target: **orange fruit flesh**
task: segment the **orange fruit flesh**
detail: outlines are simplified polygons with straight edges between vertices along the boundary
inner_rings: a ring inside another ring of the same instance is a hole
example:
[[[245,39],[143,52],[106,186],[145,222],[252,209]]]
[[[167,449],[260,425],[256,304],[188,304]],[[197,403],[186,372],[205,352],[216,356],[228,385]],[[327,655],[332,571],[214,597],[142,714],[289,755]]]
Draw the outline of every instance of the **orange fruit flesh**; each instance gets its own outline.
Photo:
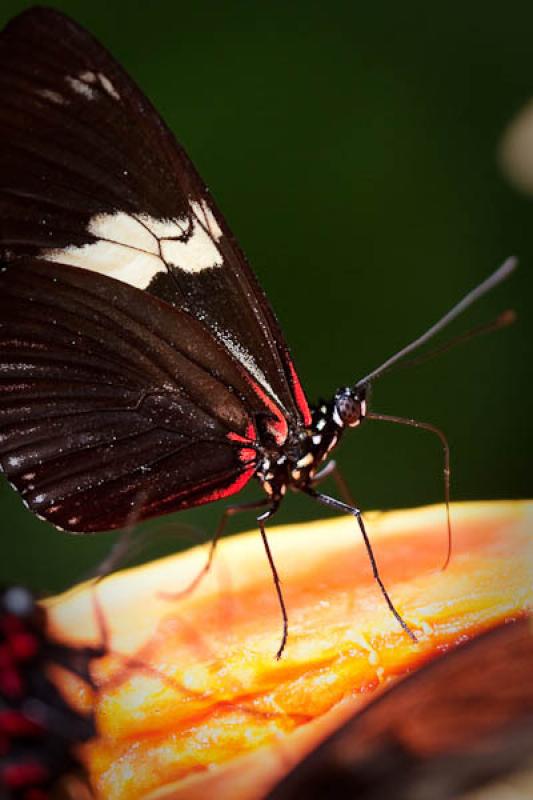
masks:
[[[289,639],[281,661],[275,659],[282,631],[280,612],[268,564],[258,532],[232,537],[221,542],[211,571],[192,593],[172,599],[167,596],[187,587],[206,561],[205,546],[111,576],[95,588],[79,588],[48,604],[52,634],[77,645],[102,642],[94,611],[96,602],[107,624],[110,653],[93,666],[98,688],[94,702],[100,737],[85,747],[84,755],[97,795],[108,800],[136,800],[140,798],[205,798],[209,793],[218,800],[259,798],[328,733],[390,683],[448,649],[490,627],[525,614],[533,599],[533,502],[461,503],[452,506],[453,556],[445,572],[440,569],[446,554],[445,516],[441,506],[364,516],[383,580],[394,603],[419,640],[413,644],[390,613],[375,582],[354,518],[341,518],[271,529],[268,537],[282,583],[289,616]],[[86,705],[92,701],[84,685],[61,674],[62,687],[74,704]]]

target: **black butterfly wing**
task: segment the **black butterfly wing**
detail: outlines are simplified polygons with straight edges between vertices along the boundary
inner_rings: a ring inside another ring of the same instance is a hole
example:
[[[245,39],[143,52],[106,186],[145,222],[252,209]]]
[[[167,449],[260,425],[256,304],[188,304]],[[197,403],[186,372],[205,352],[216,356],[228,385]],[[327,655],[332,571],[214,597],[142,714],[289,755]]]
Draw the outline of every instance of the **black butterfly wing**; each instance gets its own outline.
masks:
[[[196,319],[135,288],[89,271],[27,259],[11,271],[0,296],[0,461],[2,469],[32,510],[66,530],[87,532],[125,526],[127,522],[194,505],[234,492],[252,476],[255,466],[255,429],[247,408],[255,393],[242,371]]]
[[[147,100],[101,46],[76,24],[51,9],[32,9],[12,21],[0,35],[0,465],[32,510],[67,530],[90,531],[124,526],[128,521],[199,504],[237,491],[254,473],[259,419],[281,444],[289,425],[309,422],[309,409],[273,314],[248,265],[192,165]]]
[[[267,397],[276,420],[275,431],[279,441],[286,433],[285,420],[309,422],[309,410],[277,322],[264,295],[201,179],[185,154],[149,102],[103,47],[73,21],[50,9],[33,9],[14,19],[0,36],[0,253],[7,263],[28,255],[98,271],[144,289],[196,317],[242,363]]]

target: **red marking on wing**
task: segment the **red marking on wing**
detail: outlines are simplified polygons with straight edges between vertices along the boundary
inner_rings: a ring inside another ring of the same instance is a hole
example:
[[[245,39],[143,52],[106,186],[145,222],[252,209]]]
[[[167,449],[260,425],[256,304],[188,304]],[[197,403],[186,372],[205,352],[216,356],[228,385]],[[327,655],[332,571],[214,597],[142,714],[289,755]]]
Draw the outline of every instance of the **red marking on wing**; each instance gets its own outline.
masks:
[[[288,426],[287,421],[281,410],[259,385],[256,381],[254,381],[247,373],[247,378],[260,399],[271,413],[274,418],[268,421],[267,426],[269,430],[272,434],[277,444],[281,445],[285,443],[288,433]]]
[[[297,374],[291,360],[288,363],[290,371],[292,387],[295,400],[298,408],[302,416],[304,423],[308,428],[311,424],[312,418],[307,399],[304,392]]]
[[[254,449],[250,448],[242,448],[239,452],[239,458],[243,463],[248,464],[252,462],[255,464],[257,460],[257,453]]]
[[[0,712],[0,731],[10,736],[26,736],[38,734],[43,730],[42,726],[28,718],[21,712],[15,709],[6,708]]]
[[[19,698],[23,693],[23,681],[17,669],[13,665],[10,664],[6,665],[2,665],[0,671],[0,693],[10,698]]]
[[[221,489],[217,489],[210,493],[202,497],[202,504],[218,500],[236,493],[242,489],[254,474],[255,470],[255,463],[243,472],[229,485]],[[255,451],[253,451],[255,458]]]
[[[46,767],[42,763],[29,761],[26,763],[8,765],[2,769],[1,775],[6,786],[14,790],[28,786],[34,783],[44,783],[49,777],[49,773]]]
[[[250,422],[247,429],[246,433],[244,436],[235,432],[230,432],[226,435],[228,440],[246,444],[253,443],[257,442],[257,437],[255,427],[252,422]]]
[[[241,443],[246,445],[253,444],[257,441],[255,426],[250,422],[245,436],[234,432],[229,432],[226,438],[233,442]],[[255,463],[257,459],[257,453],[255,449],[251,447],[245,447],[238,450],[238,454],[239,460],[245,464]]]
[[[38,639],[33,634],[21,631],[21,632],[14,634],[9,637],[9,646],[14,657],[18,661],[26,661],[36,656],[40,646]]]

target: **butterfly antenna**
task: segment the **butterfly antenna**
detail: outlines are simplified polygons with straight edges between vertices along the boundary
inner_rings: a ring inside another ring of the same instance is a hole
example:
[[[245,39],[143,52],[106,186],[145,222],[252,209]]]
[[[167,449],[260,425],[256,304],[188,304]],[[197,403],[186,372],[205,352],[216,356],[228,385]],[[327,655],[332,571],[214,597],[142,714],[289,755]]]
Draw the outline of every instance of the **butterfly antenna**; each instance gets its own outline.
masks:
[[[444,464],[443,468],[444,490],[444,495],[446,512],[447,530],[447,554],[441,569],[444,571],[448,566],[450,562],[452,553],[452,532],[450,506],[450,481],[451,477],[450,462],[450,449],[448,441],[443,431],[439,428],[431,424],[407,418],[370,412],[365,416],[369,420],[373,420],[389,422],[400,424],[424,430],[434,434],[439,438],[443,448]]]
[[[482,297],[510,276],[515,269],[518,263],[516,258],[510,257],[491,275],[467,294],[439,320],[429,328],[426,332],[396,353],[374,370],[356,383],[355,390],[359,389],[391,369],[395,364],[412,352],[425,344]]]
[[[432,359],[449,351],[457,346],[481,335],[498,331],[515,323],[517,318],[516,312],[512,309],[507,309],[489,322],[476,326],[464,333],[460,334],[439,346],[426,353],[403,362],[399,365],[400,369],[413,367],[423,364]]]

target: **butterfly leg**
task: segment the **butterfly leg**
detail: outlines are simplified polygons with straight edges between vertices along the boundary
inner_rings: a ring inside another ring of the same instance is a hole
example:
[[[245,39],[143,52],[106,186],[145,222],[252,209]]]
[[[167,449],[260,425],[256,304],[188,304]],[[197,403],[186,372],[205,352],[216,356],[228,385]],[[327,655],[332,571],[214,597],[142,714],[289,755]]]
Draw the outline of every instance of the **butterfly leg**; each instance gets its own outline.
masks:
[[[58,642],[53,645],[54,660],[61,664],[65,669],[79,677],[95,689],[94,681],[91,675],[90,666],[92,661],[102,657],[110,652],[110,633],[104,611],[98,598],[96,586],[92,586],[90,590],[92,607],[97,630],[99,643],[80,647],[75,650],[76,655],[73,659],[73,648],[69,645],[64,645]]]
[[[285,648],[288,636],[288,617],[281,587],[281,583],[269,545],[265,528],[265,522],[271,518],[276,512],[279,506],[279,502],[273,504],[269,509],[258,517],[257,520],[260,530],[263,543],[271,571],[281,611],[283,623],[283,630],[281,642],[278,650],[276,654],[276,659],[279,660]]]
[[[374,578],[377,582],[383,596],[392,614],[403,629],[414,642],[418,641],[414,633],[396,609],[390,597],[380,576],[378,568],[360,511],[357,507],[350,505],[329,496],[320,493],[311,488],[309,488],[304,491],[311,497],[322,504],[341,512],[350,514],[356,518],[366,547]]]
[[[444,571],[449,565],[452,555],[452,531],[450,507],[450,480],[451,476],[450,465],[450,447],[447,438],[441,429],[431,424],[408,418],[380,414],[372,412],[367,414],[367,419],[381,421],[390,422],[428,431],[438,437],[443,448],[444,463],[443,468],[444,490],[444,499],[446,512],[447,532],[447,552],[445,560],[441,568]]]
[[[326,479],[331,476],[335,482],[341,496],[346,503],[353,507],[357,507],[347,483],[338,466],[335,460],[331,460],[316,474],[311,484],[313,487],[318,485]]]
[[[107,688],[115,685],[119,685],[123,682],[125,674],[131,671],[136,671],[158,679],[181,695],[188,690],[155,667],[144,660],[134,656],[116,651],[112,651],[110,646],[111,638],[109,627],[101,604],[97,596],[96,587],[92,588],[92,604],[100,641],[99,645],[81,648],[78,652],[77,657],[82,659],[82,669],[78,668],[75,670],[72,664],[65,664],[68,669],[81,677],[94,689],[98,688],[93,679],[90,670],[90,666],[93,660],[100,658],[112,652],[123,664],[123,669],[118,670],[115,674],[107,678],[106,683]],[[199,695],[192,690],[189,695],[194,698]]]
[[[155,532],[149,531],[137,536],[135,529],[138,521],[138,513],[143,504],[147,499],[147,494],[144,490],[137,493],[130,515],[123,530],[118,537],[105,558],[85,576],[84,580],[93,580],[96,584],[112,573],[142,550],[146,542],[152,540]]]
[[[166,599],[177,599],[193,591],[209,571],[213,562],[215,551],[219,540],[225,532],[229,519],[234,515],[241,512],[256,510],[263,507],[271,502],[269,498],[264,498],[260,500],[238,505],[229,506],[225,509],[219,522],[213,538],[210,544],[208,556],[205,564],[185,589],[175,592],[163,592],[159,595]]]

